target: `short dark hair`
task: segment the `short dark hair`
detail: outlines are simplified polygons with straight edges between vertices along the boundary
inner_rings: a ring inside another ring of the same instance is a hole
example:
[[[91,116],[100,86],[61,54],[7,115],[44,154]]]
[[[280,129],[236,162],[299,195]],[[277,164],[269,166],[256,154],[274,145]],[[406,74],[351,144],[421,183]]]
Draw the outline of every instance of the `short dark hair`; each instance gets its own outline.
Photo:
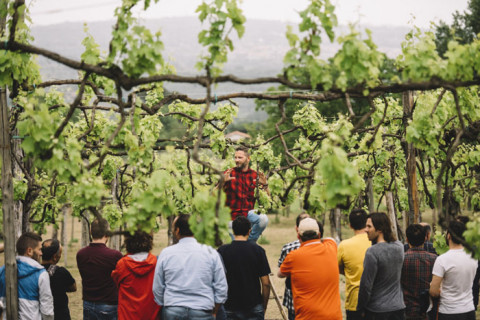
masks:
[[[60,242],[56,239],[48,239],[48,240],[43,241],[41,251],[42,249],[42,259],[46,261],[51,260],[54,256],[54,255],[58,253],[60,249]]]
[[[463,215],[458,215],[456,218],[456,220],[461,222],[466,225],[470,220],[471,219],[467,216]]]
[[[386,213],[382,212],[373,212],[367,216],[367,220],[369,217],[372,221],[373,226],[374,226],[377,231],[381,231],[383,234],[384,240],[387,242],[391,242],[396,240],[396,236],[393,234],[390,220]]]
[[[307,231],[306,231],[301,235],[300,236],[302,242],[303,242],[315,239],[319,239],[321,237],[320,234],[315,231],[311,230]]]
[[[91,235],[93,239],[100,239],[106,236],[109,236],[109,225],[107,220],[103,218],[98,218],[93,221],[92,222],[90,227],[91,231]]]
[[[298,228],[300,221],[311,216],[308,213],[304,212],[303,212],[299,214],[296,219],[296,224],[297,228]]]
[[[246,236],[251,228],[251,224],[249,220],[244,216],[238,216],[232,223],[233,234],[238,236]]]
[[[237,151],[243,151],[247,157],[250,156],[249,149],[247,147],[243,146],[239,146],[234,150]]]
[[[409,243],[410,244],[415,247],[421,246],[425,242],[426,236],[426,228],[423,226],[419,224],[412,224],[407,227],[406,232],[406,236]]]
[[[463,234],[466,230],[467,229],[465,224],[460,221],[456,220],[454,220],[449,223],[447,231],[451,236],[452,241],[456,244],[462,244],[465,240]]]
[[[127,252],[133,254],[141,252],[150,252],[153,247],[153,236],[141,230],[137,230],[133,235],[128,234],[125,238],[125,243]]]
[[[30,248],[34,249],[38,246],[39,242],[42,242],[42,238],[37,234],[33,232],[25,232],[25,233],[21,235],[17,241],[16,246],[17,251],[18,255],[25,255],[25,252],[26,254],[28,248]]]
[[[425,224],[421,224],[424,228],[426,232],[426,234],[432,233],[431,232],[432,230],[430,225],[427,223],[423,223]]]
[[[189,236],[193,236],[193,233],[190,228],[189,221],[189,220],[191,216],[190,214],[180,214],[176,220],[175,221],[174,226],[174,230],[178,228],[179,230],[180,236],[189,237]]]
[[[351,226],[354,230],[359,230],[364,229],[366,225],[367,215],[366,211],[362,209],[355,209],[350,212],[349,217],[349,222]]]
[[[315,219],[317,222],[319,229],[319,233],[317,233],[314,231],[306,231],[302,234],[304,235],[300,235],[300,239],[304,242],[310,240],[322,238],[323,236],[324,229],[322,223],[319,221]]]

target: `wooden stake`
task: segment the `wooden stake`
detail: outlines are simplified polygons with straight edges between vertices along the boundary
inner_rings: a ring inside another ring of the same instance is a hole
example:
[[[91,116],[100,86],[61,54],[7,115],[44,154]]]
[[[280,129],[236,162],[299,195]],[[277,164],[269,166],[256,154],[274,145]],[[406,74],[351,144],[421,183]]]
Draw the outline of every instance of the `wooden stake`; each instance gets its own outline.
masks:
[[[18,298],[17,275],[16,253],[15,248],[16,243],[15,226],[15,217],[13,195],[12,155],[11,152],[11,140],[6,91],[6,87],[0,88],[0,121],[1,133],[0,146],[2,157],[1,182],[2,196],[3,224],[5,240],[5,270],[6,292],[6,320],[16,320],[18,317]]]
[[[389,191],[385,193],[385,195],[386,201],[388,214],[390,218],[391,222],[392,231],[395,236],[395,238],[398,238],[397,227],[397,222],[393,198],[393,195],[391,191]]]
[[[283,319],[286,320],[288,320],[288,318],[283,307],[282,303],[281,303],[277,293],[274,286],[272,276],[273,278],[273,274],[271,273],[269,274],[270,280],[271,288],[274,295],[275,300],[279,309]]]

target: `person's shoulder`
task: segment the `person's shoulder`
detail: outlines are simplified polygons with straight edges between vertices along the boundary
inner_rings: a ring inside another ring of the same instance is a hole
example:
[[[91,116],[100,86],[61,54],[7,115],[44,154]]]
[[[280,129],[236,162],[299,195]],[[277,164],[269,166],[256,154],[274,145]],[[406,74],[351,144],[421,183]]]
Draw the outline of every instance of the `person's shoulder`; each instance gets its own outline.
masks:
[[[83,255],[87,253],[89,249],[89,248],[88,244],[87,246],[82,248],[77,252],[76,256],[78,257]]]
[[[264,248],[258,244],[252,241],[247,241],[249,247],[251,247],[255,250],[257,251],[265,254],[265,252],[266,252]]]
[[[327,237],[328,238],[323,238],[321,239],[321,243],[326,246],[333,247],[337,248],[337,244],[335,240],[335,239]]]
[[[431,262],[437,261],[435,260],[439,257],[437,255],[427,251],[425,251],[425,255],[427,259]]]
[[[112,258],[117,259],[115,260],[120,260],[123,256],[123,254],[119,251],[118,250],[106,247],[105,246],[104,251],[102,254],[107,254]]]
[[[231,244],[224,244],[222,245],[216,250],[220,253],[227,251],[231,246]]]
[[[296,249],[300,247],[300,243],[299,240],[295,240],[295,241],[290,242],[284,245],[283,246],[281,250],[282,251],[291,251],[292,249]]]

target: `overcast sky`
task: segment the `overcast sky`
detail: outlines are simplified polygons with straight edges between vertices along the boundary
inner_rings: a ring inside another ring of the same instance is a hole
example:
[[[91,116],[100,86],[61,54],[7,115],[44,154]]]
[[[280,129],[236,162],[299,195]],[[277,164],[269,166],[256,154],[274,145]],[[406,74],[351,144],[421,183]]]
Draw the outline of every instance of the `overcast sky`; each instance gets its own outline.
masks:
[[[450,24],[452,15],[456,10],[463,12],[467,7],[468,0],[331,0],[336,6],[336,13],[340,24],[345,24],[358,22],[363,25],[386,26],[400,26],[415,25],[424,28],[428,28],[431,21],[437,22],[442,19]],[[121,0],[26,0],[30,10],[34,25],[42,25],[53,24],[70,21],[79,21],[86,22],[113,19],[113,10]],[[241,5],[247,18],[289,21],[298,21],[297,11],[304,9],[308,5],[309,0],[243,0]],[[150,8],[148,13],[141,13],[141,17],[148,18],[154,18],[196,15],[195,10],[202,0],[160,0]]]

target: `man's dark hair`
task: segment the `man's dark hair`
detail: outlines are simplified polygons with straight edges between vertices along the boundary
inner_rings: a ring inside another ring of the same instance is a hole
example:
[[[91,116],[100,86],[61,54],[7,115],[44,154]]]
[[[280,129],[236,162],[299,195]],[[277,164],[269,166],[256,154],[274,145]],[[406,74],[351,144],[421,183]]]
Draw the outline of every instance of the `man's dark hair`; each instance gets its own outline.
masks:
[[[125,243],[127,252],[131,254],[142,252],[150,252],[153,247],[153,236],[141,230],[137,230],[133,235],[128,234],[125,238]]]
[[[238,216],[232,223],[233,234],[239,236],[246,236],[251,228],[251,224],[249,220],[246,217],[242,216]]]
[[[174,226],[174,230],[179,229],[180,236],[185,237],[193,236],[193,233],[190,228],[189,221],[191,215],[189,214],[180,214],[176,220],[175,221]]]
[[[386,214],[387,213],[381,212],[375,212],[368,215],[366,219],[370,218],[374,227],[377,231],[381,231],[383,234],[384,240],[387,242],[391,242],[396,240],[396,236],[393,234],[390,220]]]
[[[235,150],[236,151],[243,151],[247,157],[250,156],[249,149],[246,147],[242,146],[238,146]]]
[[[22,257],[26,253],[28,248],[30,248],[34,249],[38,246],[39,242],[42,242],[42,238],[37,234],[33,232],[27,232],[23,234],[22,234],[17,241],[16,246],[17,251],[18,255],[22,255]]]
[[[299,214],[296,219],[296,227],[298,228],[300,221],[311,216],[308,213],[304,212],[303,212]]]
[[[317,233],[314,231],[306,231],[302,234],[304,235],[300,235],[301,241],[304,242],[310,240],[322,238],[324,229],[322,223],[315,219],[317,222],[319,229],[319,233]]]
[[[92,222],[90,227],[91,231],[91,235],[93,239],[100,239],[106,236],[109,236],[109,225],[107,220],[103,218],[97,218]]]
[[[426,232],[426,234],[427,234],[431,233],[431,229],[432,230],[430,225],[428,224],[426,224],[421,226],[425,227],[424,228]]]
[[[466,228],[465,224],[457,220],[454,220],[449,223],[447,231],[451,236],[452,241],[456,244],[462,244],[465,240],[463,234],[466,230]]]
[[[58,253],[60,249],[60,242],[56,239],[48,239],[48,240],[43,241],[41,251],[42,249],[42,260],[46,261],[51,260],[54,256],[54,255]]]
[[[306,231],[302,234],[304,235],[300,235],[301,241],[303,242],[315,239],[319,239],[320,237],[320,236],[317,232],[313,231]]]
[[[355,209],[350,212],[349,217],[349,222],[351,226],[354,230],[360,230],[365,228],[366,224],[367,217],[367,213],[362,209]]]
[[[421,246],[425,242],[426,236],[426,231],[425,227],[419,224],[412,224],[407,227],[406,232],[407,239],[409,243],[410,244],[415,247],[417,247]]]
[[[467,216],[462,215],[458,215],[456,218],[456,220],[461,222],[466,225],[470,220],[471,219]]]

